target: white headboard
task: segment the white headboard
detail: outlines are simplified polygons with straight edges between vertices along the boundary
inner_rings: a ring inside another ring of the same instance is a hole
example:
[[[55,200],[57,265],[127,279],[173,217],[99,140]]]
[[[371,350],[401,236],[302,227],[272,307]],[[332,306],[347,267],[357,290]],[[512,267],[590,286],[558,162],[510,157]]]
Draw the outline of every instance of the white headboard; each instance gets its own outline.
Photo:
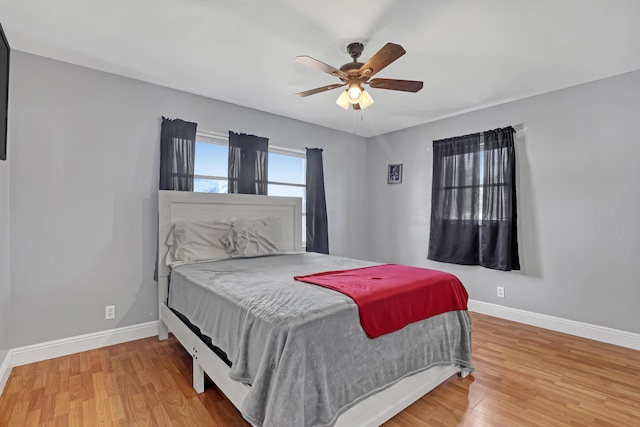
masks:
[[[282,225],[284,245],[286,251],[302,251],[302,198],[255,195],[202,193],[182,191],[170,191],[160,190],[158,197],[159,223],[158,260],[158,278],[166,278],[169,273],[169,268],[165,263],[165,259],[168,249],[166,242],[173,223],[181,219],[224,219],[232,217],[240,219],[254,219],[262,217],[275,216],[280,217]]]

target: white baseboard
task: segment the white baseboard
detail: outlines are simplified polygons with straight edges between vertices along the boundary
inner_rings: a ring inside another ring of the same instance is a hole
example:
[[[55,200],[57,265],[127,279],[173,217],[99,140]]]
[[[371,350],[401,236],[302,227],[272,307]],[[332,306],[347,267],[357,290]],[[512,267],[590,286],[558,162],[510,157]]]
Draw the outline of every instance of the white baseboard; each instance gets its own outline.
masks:
[[[158,335],[158,320],[145,323],[62,339],[16,348],[11,350],[12,356],[12,366],[18,366],[76,353],[118,344],[148,337]]]
[[[471,311],[555,331],[616,345],[636,350],[640,350],[640,334],[600,326],[517,309],[469,299],[468,308]]]
[[[12,352],[10,349],[2,361],[0,363],[0,396],[3,391],[8,379],[13,365],[12,362]]]

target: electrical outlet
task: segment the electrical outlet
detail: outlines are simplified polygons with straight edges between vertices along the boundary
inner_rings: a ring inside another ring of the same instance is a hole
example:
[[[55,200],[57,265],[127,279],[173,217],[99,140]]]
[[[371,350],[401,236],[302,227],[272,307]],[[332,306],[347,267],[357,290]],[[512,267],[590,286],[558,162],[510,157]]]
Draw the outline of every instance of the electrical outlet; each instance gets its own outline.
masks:
[[[500,298],[504,298],[505,296],[504,291],[504,287],[500,286],[498,286],[497,289],[497,296]]]
[[[110,306],[105,306],[105,319],[114,319],[115,317],[115,305],[108,305]]]

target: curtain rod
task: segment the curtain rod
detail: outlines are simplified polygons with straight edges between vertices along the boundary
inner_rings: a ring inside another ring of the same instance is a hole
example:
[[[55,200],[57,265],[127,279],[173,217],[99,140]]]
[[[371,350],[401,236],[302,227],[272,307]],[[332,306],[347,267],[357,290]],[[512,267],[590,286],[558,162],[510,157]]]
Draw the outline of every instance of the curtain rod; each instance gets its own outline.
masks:
[[[196,135],[214,139],[225,140],[223,141],[228,141],[228,134],[225,134],[217,132],[211,131],[201,130],[197,130],[197,131]]]
[[[214,131],[198,130],[195,136],[197,136],[224,141],[228,143],[228,134],[223,133]],[[269,147],[275,151],[286,152],[299,155],[304,155],[306,152],[306,150],[297,149],[278,146],[269,144]]]

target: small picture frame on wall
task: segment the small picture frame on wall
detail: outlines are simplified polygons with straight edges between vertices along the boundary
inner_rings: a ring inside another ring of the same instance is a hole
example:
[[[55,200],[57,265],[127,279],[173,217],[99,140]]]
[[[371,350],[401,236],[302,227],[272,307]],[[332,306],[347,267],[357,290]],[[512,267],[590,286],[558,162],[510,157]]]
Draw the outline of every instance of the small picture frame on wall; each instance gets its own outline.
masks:
[[[390,164],[388,167],[388,184],[398,184],[402,183],[402,172],[403,164]]]

